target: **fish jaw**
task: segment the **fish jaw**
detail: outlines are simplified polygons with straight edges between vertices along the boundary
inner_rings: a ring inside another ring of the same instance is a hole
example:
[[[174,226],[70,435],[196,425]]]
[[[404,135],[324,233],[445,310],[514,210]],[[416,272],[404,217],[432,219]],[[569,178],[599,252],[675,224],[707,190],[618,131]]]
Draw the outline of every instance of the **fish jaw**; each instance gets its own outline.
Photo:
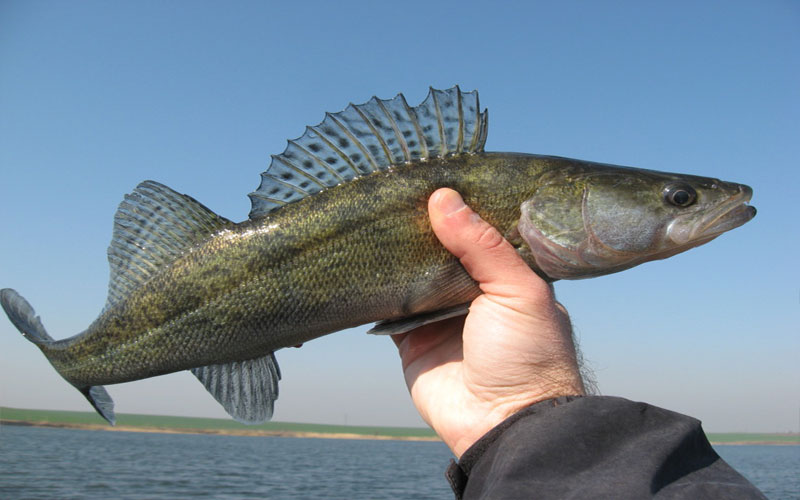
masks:
[[[575,173],[552,178],[521,205],[521,216],[516,229],[529,248],[537,268],[550,279],[583,279],[622,271],[648,261],[663,259],[709,242],[721,234],[744,224],[755,216],[756,209],[748,204],[754,191],[746,185],[700,177],[586,163],[581,173],[576,163]],[[681,190],[686,198],[682,204],[670,200],[669,194]]]
[[[723,233],[745,224],[754,218],[757,211],[754,206],[749,205],[753,192],[749,186],[739,184],[737,193],[733,195],[725,202],[721,204],[715,209],[711,210],[699,217],[694,217],[690,215],[679,217],[668,226],[666,233],[670,240],[679,246],[692,245],[688,248],[707,242]]]

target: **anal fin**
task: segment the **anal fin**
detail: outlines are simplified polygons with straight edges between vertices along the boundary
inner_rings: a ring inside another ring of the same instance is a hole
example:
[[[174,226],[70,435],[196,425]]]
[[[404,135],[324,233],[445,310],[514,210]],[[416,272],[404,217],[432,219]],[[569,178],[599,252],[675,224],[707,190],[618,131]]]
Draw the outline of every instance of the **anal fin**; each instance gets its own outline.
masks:
[[[199,367],[190,370],[213,396],[234,419],[245,424],[256,424],[265,422],[271,418],[274,410],[274,403],[278,396],[278,382],[280,378],[280,371],[273,352],[265,356],[249,360]]]

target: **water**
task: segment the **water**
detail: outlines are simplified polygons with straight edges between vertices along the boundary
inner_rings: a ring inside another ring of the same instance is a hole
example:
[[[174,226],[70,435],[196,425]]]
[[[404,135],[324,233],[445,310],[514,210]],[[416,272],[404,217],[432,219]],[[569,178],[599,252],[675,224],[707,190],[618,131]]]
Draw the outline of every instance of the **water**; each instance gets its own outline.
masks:
[[[228,499],[256,498],[285,499],[391,499],[446,498],[453,497],[442,473],[452,455],[443,443],[435,442],[418,442],[254,437],[110,432],[7,426],[3,426],[0,435],[0,499],[31,498],[86,499],[203,498]]]
[[[452,494],[442,474],[452,454],[441,442],[342,440],[107,432],[10,426],[3,426],[0,432],[0,497],[4,499],[41,498],[77,499],[211,498],[220,499],[264,498],[273,499],[390,499],[452,498]],[[800,446],[721,446],[716,448],[723,458],[774,499],[797,499],[800,491]]]
[[[800,499],[800,446],[791,445],[781,446],[753,445],[725,445],[714,447],[718,454],[729,464],[754,484],[759,487],[766,496],[771,499],[789,499],[796,500]]]

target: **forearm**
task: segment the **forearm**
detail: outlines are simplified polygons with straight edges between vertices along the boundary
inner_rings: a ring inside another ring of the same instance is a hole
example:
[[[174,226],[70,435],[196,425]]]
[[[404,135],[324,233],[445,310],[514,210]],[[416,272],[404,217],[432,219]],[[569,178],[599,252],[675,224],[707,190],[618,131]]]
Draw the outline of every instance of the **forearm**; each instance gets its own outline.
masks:
[[[537,498],[647,498],[656,496],[666,498],[765,498],[756,488],[718,457],[708,442],[698,420],[645,404],[617,398],[588,396],[561,398],[538,403],[517,413],[492,430],[463,454],[459,462],[448,469],[448,477],[458,498],[470,499]]]

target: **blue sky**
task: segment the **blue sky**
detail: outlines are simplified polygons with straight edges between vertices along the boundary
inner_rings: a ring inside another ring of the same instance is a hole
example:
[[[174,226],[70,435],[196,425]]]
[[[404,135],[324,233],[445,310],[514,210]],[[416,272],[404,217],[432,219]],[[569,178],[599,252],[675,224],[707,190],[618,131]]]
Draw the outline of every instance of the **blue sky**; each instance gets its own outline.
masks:
[[[539,153],[715,177],[752,185],[758,215],[751,223],[686,254],[607,277],[556,285],[558,296],[570,310],[583,350],[603,393],[649,402],[700,418],[711,431],[797,431],[800,408],[800,283],[798,202],[800,138],[800,4],[791,1],[699,2],[403,2],[71,2],[7,1],[0,6],[0,287],[14,287],[32,303],[55,339],[78,334],[96,317],[105,302],[108,274],[106,255],[116,205],[138,182],[151,178],[192,196],[228,219],[244,221],[250,208],[247,194],[258,186],[259,175],[290,138],[350,103],[403,92],[412,106],[424,99],[428,87],[479,89],[482,105],[490,109],[488,150]],[[421,425],[404,385],[394,345],[386,338],[368,336],[358,327],[277,354],[284,375],[275,420],[382,425]],[[90,410],[83,397],[56,374],[38,350],[0,317],[0,406]],[[225,413],[189,373],[181,373],[109,387],[119,412],[225,417]]]

